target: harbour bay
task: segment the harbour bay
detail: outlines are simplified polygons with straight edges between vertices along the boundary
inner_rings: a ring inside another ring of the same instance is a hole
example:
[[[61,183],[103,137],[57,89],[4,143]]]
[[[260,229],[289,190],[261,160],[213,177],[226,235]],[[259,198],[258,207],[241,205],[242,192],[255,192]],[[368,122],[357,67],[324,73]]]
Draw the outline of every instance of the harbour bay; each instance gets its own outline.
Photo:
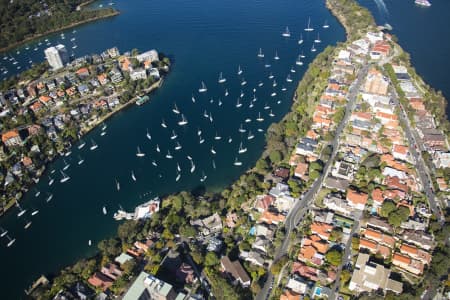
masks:
[[[77,49],[75,55],[97,53],[116,45],[122,52],[134,48],[142,50],[155,48],[169,56],[173,62],[172,69],[161,88],[150,96],[151,101],[141,107],[133,106],[119,113],[107,121],[107,134],[100,137],[100,129],[95,129],[88,135],[87,140],[94,139],[100,147],[94,151],[73,149],[72,156],[67,159],[72,165],[67,171],[72,179],[65,184],[48,185],[47,172],[36,187],[42,195],[36,198],[33,187],[23,200],[23,208],[39,208],[40,212],[33,220],[32,226],[27,230],[23,229],[23,220],[17,220],[17,210],[13,210],[0,220],[1,226],[8,229],[17,240],[13,247],[5,248],[3,242],[0,251],[3,262],[1,276],[5,299],[21,298],[23,289],[41,274],[51,273],[83,256],[95,253],[95,246],[88,247],[89,238],[95,244],[101,239],[113,235],[118,223],[112,219],[112,212],[118,209],[120,203],[127,211],[151,197],[183,190],[191,190],[204,184],[208,190],[215,191],[229,184],[255,163],[264,148],[264,134],[257,131],[258,127],[266,130],[270,123],[278,121],[289,110],[296,85],[313,56],[326,46],[344,40],[344,31],[327,10],[322,1],[252,1],[248,2],[224,1],[219,3],[175,1],[168,3],[163,1],[149,2],[139,0],[132,3],[117,3],[117,8],[122,12],[119,16],[76,28]],[[39,61],[43,60],[43,45],[38,51],[26,52],[26,45],[10,53],[23,65],[29,60]],[[175,103],[186,116],[189,124],[183,127],[176,125],[180,118],[171,111]],[[289,72],[302,48],[306,56],[303,67],[295,67],[296,73]],[[66,40],[61,40],[59,33],[47,38],[54,44],[58,42],[68,43],[73,29],[66,31]],[[322,42],[315,53],[309,51],[319,29]],[[276,97],[270,97],[273,81],[267,78],[272,71],[278,83]],[[174,144],[170,137],[173,128],[183,148],[179,151],[174,150]],[[303,31],[309,16],[317,30],[309,35]],[[190,175],[187,155],[192,156],[196,164],[196,172]],[[286,25],[292,30],[292,38],[286,39],[280,36]],[[209,91],[205,94],[197,94],[201,81],[205,81]],[[242,107],[237,109],[235,104],[242,88],[244,94]],[[248,131],[242,134],[238,130],[241,124],[256,136],[248,141]],[[175,182],[177,161],[181,166],[182,176],[179,182]],[[135,156],[137,145],[146,153],[146,158],[140,159]],[[240,156],[237,152],[241,140],[249,150]],[[61,159],[48,167],[58,171],[64,165]],[[220,71],[228,80],[223,86],[217,83]],[[252,88],[257,89],[254,108],[250,109],[249,104],[253,96]],[[305,46],[301,47],[296,43],[300,33],[304,34]],[[206,141],[199,145],[197,133],[199,127]],[[76,158],[79,154],[86,160],[83,165],[77,167]],[[48,191],[55,197],[47,205],[44,198]],[[265,54],[265,59],[258,59],[257,52],[261,46]],[[171,160],[163,158],[169,148],[175,158]],[[213,116],[213,122],[203,117],[204,109]],[[237,156],[244,165],[237,167],[232,163]],[[200,183],[202,169],[208,177],[204,183]],[[320,28],[326,19],[331,26],[326,30]],[[259,124],[256,120],[260,111],[265,120]],[[161,128],[160,123],[164,117],[169,129]],[[271,107],[275,117],[271,118],[265,104]],[[121,183],[120,192],[116,191],[115,178]],[[243,75],[237,76],[238,64],[242,66]],[[213,140],[216,132],[223,137],[220,141]],[[147,127],[152,136],[152,142],[146,138]],[[131,180],[131,170],[136,174],[136,184]],[[102,214],[102,206],[107,206],[108,216]],[[275,50],[280,55],[280,61],[274,61]],[[288,73],[293,78],[292,84],[285,80]],[[225,85],[231,93],[227,98],[224,94]],[[157,143],[162,149],[159,155],[155,150]],[[264,81],[264,87],[257,88],[259,80]],[[248,83],[244,86],[240,85],[243,77]],[[157,169],[152,164],[152,160],[158,160]],[[195,93],[196,104],[190,100]],[[217,155],[210,153],[213,145]],[[250,118],[253,122],[245,123],[245,118]],[[285,92],[280,89],[283,84],[287,88]],[[228,137],[232,137],[232,143],[227,142]],[[224,105],[217,105],[220,98]],[[214,158],[216,169],[211,165]],[[264,67],[269,62],[272,68]]]

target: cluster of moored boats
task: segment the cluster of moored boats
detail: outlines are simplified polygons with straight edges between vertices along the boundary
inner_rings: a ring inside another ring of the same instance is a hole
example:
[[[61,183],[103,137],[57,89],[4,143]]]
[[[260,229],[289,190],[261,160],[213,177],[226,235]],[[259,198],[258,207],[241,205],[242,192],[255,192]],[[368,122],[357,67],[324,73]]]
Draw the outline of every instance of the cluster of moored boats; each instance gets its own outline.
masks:
[[[43,51],[46,47],[50,47],[53,43],[47,38],[33,45],[30,44],[25,46],[22,50],[16,50],[15,54],[11,53],[3,55],[2,59],[0,59],[0,75],[4,75],[3,79],[5,80],[9,72],[14,69],[19,70],[23,68],[26,69],[34,63],[31,57],[33,53],[35,53],[40,50]],[[78,47],[76,43],[76,37],[75,35],[77,31],[73,29],[72,33],[72,37],[69,39],[71,44],[71,57],[75,57],[75,49]],[[60,41],[54,43],[57,44],[60,42],[66,42],[66,34],[62,33],[59,35]],[[17,59],[20,55],[24,56],[28,56],[28,60],[24,59]]]
[[[244,165],[238,157],[247,152],[246,144],[251,143],[255,137],[255,133],[264,133],[264,121],[274,117],[272,106],[281,104],[282,100],[278,99],[279,94],[287,91],[286,86],[293,81],[292,77],[296,72],[296,67],[303,65],[302,59],[306,57],[302,51],[284,78],[277,78],[271,70],[271,64],[282,59],[275,49],[273,60],[268,59],[260,47],[256,54],[258,60],[264,61],[264,69],[268,75],[253,84],[252,88],[245,78],[245,69],[239,64],[234,74],[229,81],[224,72],[219,72],[215,90],[222,90],[224,94],[217,96],[208,92],[208,88],[205,82],[201,81],[197,92],[192,93],[191,98],[192,105],[200,106],[201,116],[190,116],[190,120],[200,120],[204,118],[209,127],[214,125],[213,111],[223,106],[229,106],[233,109],[246,113],[252,111],[253,119],[248,116],[242,119],[237,130],[240,135],[240,141],[234,141],[231,135],[223,137],[217,129],[214,136],[210,138],[210,146],[206,146],[211,160],[212,170],[216,170],[217,155],[221,152],[219,143],[228,144],[235,142],[237,150],[232,165],[238,167]],[[154,168],[158,167],[161,159],[175,160],[176,169],[174,178],[176,183],[181,180],[184,165],[184,174],[194,174],[197,169],[193,158],[190,154],[178,155],[184,149],[178,136],[190,129],[196,130],[193,134],[198,140],[198,145],[205,144],[205,133],[199,125],[190,126],[187,114],[195,109],[187,109],[184,113],[175,102],[171,110],[172,118],[162,118],[160,125],[167,134],[169,139],[173,144],[173,149],[162,149],[163,142],[158,143],[156,136],[161,137],[159,133],[152,138],[151,131],[147,128],[145,134],[146,143],[137,146],[135,155],[139,159],[149,159]],[[71,165],[66,160],[72,153],[70,149],[63,155],[63,164],[60,170],[59,182],[62,184],[70,180],[70,176],[66,173]],[[17,217],[25,220],[24,228],[28,229],[31,225],[30,217],[36,216],[40,211],[36,209],[32,210],[30,214],[26,215],[27,210],[16,203],[19,210]],[[99,147],[92,137],[88,144],[82,138],[76,147],[80,150],[86,147],[91,151],[95,151]],[[6,238],[8,247],[14,243],[15,239],[10,237],[6,229],[0,228],[0,238]],[[48,186],[53,185],[57,176],[53,169],[48,176]],[[199,181],[203,183],[208,177],[204,170],[200,170]],[[102,124],[99,136],[106,136],[106,124]],[[292,37],[288,27],[281,35],[286,38]],[[308,32],[314,31],[309,19],[307,26],[304,30]],[[85,161],[79,154],[76,160],[78,165],[82,165]],[[132,181],[136,182],[138,178],[132,169],[130,175]],[[114,181],[116,190],[120,191],[120,182],[116,177]],[[44,200],[49,203],[54,196],[48,192]],[[313,47],[321,42],[319,35],[313,41]],[[165,119],[173,119],[174,114],[177,120],[172,124]],[[104,205],[102,209],[103,214],[107,215],[107,209]],[[298,44],[305,43],[301,34]],[[35,197],[40,197],[40,192],[35,190]],[[322,28],[328,28],[326,21]],[[228,84],[233,81],[235,85]],[[266,126],[270,123],[265,121]],[[150,152],[151,147],[155,150]],[[236,83],[239,87],[235,88]]]

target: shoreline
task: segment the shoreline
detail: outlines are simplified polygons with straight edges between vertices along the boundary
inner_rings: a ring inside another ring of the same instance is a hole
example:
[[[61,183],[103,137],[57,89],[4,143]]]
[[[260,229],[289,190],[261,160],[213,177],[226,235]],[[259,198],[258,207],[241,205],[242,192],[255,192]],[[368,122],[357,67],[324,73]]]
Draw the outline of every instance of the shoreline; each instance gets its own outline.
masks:
[[[136,100],[141,96],[135,96],[125,103],[120,105],[118,108],[110,112],[105,115],[100,117],[92,123],[81,129],[79,138],[76,142],[80,141],[82,137],[86,135],[105,121],[113,116],[117,113],[134,104],[136,104]],[[0,218],[4,216],[11,208],[15,207],[15,203],[21,201],[25,194],[29,192],[32,187],[39,182],[40,179],[47,169],[48,165],[53,163],[57,159],[60,157],[64,157],[64,154],[59,153],[59,155],[55,156],[53,160],[49,161],[39,170],[39,174],[35,181],[33,177],[35,184],[30,185],[28,189],[22,191],[22,195],[19,199],[11,200],[5,205],[0,213]],[[164,82],[164,75],[159,80],[155,82],[149,87],[142,92],[144,95],[148,95],[162,86]]]
[[[0,48],[0,53],[3,53],[34,40],[51,34],[54,33],[72,28],[81,25],[99,20],[108,18],[116,16],[120,14],[120,11],[115,11],[109,14],[88,19],[70,24],[56,29],[51,30],[47,32],[39,34],[29,37],[21,41],[18,41],[6,47]]]

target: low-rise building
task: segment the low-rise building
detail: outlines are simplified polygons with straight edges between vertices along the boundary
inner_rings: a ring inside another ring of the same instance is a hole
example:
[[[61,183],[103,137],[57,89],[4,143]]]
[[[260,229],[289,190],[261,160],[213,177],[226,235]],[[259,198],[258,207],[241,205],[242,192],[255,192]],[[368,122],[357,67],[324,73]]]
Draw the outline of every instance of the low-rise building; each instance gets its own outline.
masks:
[[[250,286],[251,281],[250,278],[238,260],[237,260],[233,262],[227,257],[229,256],[223,256],[220,261],[221,265],[221,269],[223,273],[228,274],[233,283],[243,285],[241,286],[246,287]]]
[[[355,269],[351,278],[349,285],[349,290],[357,293],[366,292],[370,293],[379,289],[381,289],[385,292],[389,291],[393,291],[394,293],[399,294],[402,292],[402,283],[390,278],[389,279],[391,271],[383,266],[369,261],[370,255],[361,253],[358,256],[355,266]]]

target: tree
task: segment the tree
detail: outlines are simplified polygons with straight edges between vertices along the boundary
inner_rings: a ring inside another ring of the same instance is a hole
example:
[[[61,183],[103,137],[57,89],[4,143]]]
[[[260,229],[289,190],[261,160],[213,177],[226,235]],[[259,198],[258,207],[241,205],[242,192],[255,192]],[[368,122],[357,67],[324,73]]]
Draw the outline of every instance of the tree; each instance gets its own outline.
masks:
[[[112,239],[102,240],[98,245],[98,247],[102,254],[108,257],[114,257],[121,253],[122,250],[119,242],[117,239],[111,238]]]
[[[288,261],[289,260],[288,256],[284,255],[276,261],[271,265],[270,272],[274,275],[278,275],[283,267]]]
[[[205,261],[204,262],[205,266],[214,266],[219,264],[219,260],[217,256],[214,252],[208,252],[205,257]]]
[[[137,265],[134,259],[131,259],[125,262],[125,263],[121,265],[121,267],[125,274],[129,275],[133,274],[134,271]]]
[[[340,277],[343,284],[344,285],[349,281],[352,275],[349,271],[350,270],[344,269],[341,273],[341,277]]]
[[[278,164],[283,158],[283,156],[281,152],[277,150],[274,150],[270,152],[269,157],[272,163],[274,164]]]
[[[325,257],[328,263],[329,263],[334,266],[339,266],[342,262],[342,256],[343,256],[342,252],[339,251],[335,249],[332,249],[326,253]]]
[[[264,173],[265,172],[269,169],[269,165],[266,160],[267,159],[262,158],[258,160],[256,164],[256,169],[259,171]]]
[[[391,212],[392,212],[396,209],[396,205],[391,201],[385,200],[387,201],[384,201],[381,207],[380,212],[380,216],[387,218]]]

